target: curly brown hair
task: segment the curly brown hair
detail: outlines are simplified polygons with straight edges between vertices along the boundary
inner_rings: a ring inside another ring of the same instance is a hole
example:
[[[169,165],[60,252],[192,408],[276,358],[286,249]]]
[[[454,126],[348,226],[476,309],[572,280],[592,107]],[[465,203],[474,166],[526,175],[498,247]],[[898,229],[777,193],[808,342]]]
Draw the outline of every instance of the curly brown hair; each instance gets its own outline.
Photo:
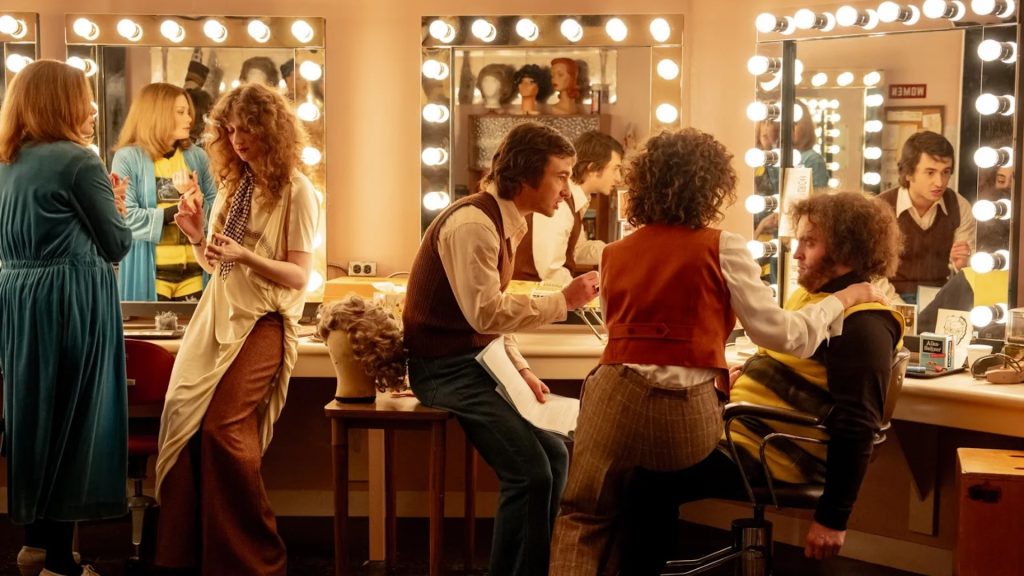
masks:
[[[722,144],[711,135],[694,128],[686,128],[676,131],[665,131],[649,139],[637,156],[632,159],[626,173],[625,183],[629,191],[627,214],[629,222],[635,226],[650,224],[680,225],[696,229],[703,228],[721,219],[723,204],[734,202],[737,177],[731,163],[733,156]]]
[[[828,260],[832,263],[849,266],[858,277],[868,279],[893,276],[898,266],[901,243],[901,235],[892,209],[874,196],[859,192],[842,192],[834,194],[822,194],[797,202],[789,211],[795,227],[802,218],[807,218],[821,234],[826,244]]]
[[[227,195],[225,202],[228,207],[242,175],[245,163],[233,149],[227,129],[230,122],[236,120],[252,133],[261,150],[248,164],[252,170],[259,193],[257,197],[264,206],[273,206],[290,190],[290,180],[295,170],[301,167],[300,157],[307,140],[306,134],[285,97],[258,82],[239,86],[221,97],[210,114],[207,124],[207,151],[212,169],[218,184]]]
[[[397,391],[405,388],[406,364],[406,352],[403,342],[403,329],[397,319],[380,305],[353,294],[339,300],[322,306],[320,320],[317,327],[319,334],[325,341],[332,331],[343,330],[348,334],[354,356],[360,363],[379,391],[393,390]]]

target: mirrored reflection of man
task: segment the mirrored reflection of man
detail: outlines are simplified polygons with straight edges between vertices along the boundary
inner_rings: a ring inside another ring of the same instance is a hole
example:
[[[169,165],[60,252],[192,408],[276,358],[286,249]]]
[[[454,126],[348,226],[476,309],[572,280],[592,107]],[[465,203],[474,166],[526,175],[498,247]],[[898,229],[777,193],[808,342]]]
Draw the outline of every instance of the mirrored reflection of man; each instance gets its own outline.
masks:
[[[872,453],[874,434],[879,431],[893,356],[902,345],[903,317],[887,306],[871,302],[846,309],[841,335],[824,340],[808,360],[762,348],[742,368],[731,369],[729,399],[819,415],[827,414],[827,446],[776,439],[765,454],[775,483],[823,482],[825,487],[805,537],[805,556],[822,559],[837,555],[844,542],[847,525]],[[868,281],[891,274],[898,264],[899,232],[891,212],[876,201],[858,193],[850,192],[817,196],[795,204],[792,214],[797,230],[798,288],[786,303],[785,310],[799,310],[857,282]],[[629,492],[622,574],[658,574],[675,543],[679,504],[707,498],[748,499],[735,462],[724,442],[701,463],[677,472],[638,471]],[[808,435],[808,429],[746,418],[731,427],[742,466],[755,485],[765,485],[757,447],[767,433],[778,432]]]
[[[554,129],[528,122],[511,129],[494,156],[484,191],[459,199],[437,217],[425,233],[410,274],[403,317],[412,391],[423,404],[454,412],[469,441],[498,475],[501,485],[490,560],[491,575],[544,576],[547,572],[551,532],[565,482],[568,464],[567,449],[560,438],[531,426],[496,390],[494,380],[474,358],[484,346],[502,337],[505,350],[539,401],[543,402],[548,387],[534,375],[518,350],[512,333],[565,319],[568,310],[579,308],[596,297],[599,279],[595,271],[576,278],[560,292],[539,298],[504,292],[511,279],[516,247],[527,231],[525,216],[537,211],[550,217],[569,194],[568,181],[572,171],[574,152],[572,145]]]
[[[557,209],[552,217],[537,213],[527,216],[528,230],[516,254],[514,279],[538,281],[564,285],[572,279],[576,266],[593,266],[598,263],[605,244],[599,240],[581,239],[583,216],[586,212],[593,194],[610,195],[622,180],[622,161],[624,154],[622,145],[610,135],[591,130],[579,136],[574,144],[577,155],[569,184],[570,196]]]
[[[889,279],[901,297],[906,303],[917,303],[917,286],[943,286],[951,274],[968,266],[970,257],[975,250],[977,225],[968,201],[947,186],[954,169],[955,153],[952,144],[942,135],[926,130],[913,135],[904,143],[898,164],[900,186],[882,193],[879,198],[894,210],[904,241],[904,247],[896,274]]]

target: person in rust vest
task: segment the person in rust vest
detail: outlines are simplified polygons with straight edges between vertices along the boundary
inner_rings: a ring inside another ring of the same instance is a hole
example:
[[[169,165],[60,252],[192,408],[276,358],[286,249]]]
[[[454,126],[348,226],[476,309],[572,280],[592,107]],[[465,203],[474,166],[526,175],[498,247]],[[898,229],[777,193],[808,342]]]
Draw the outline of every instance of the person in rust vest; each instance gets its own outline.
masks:
[[[904,241],[899,267],[890,280],[904,302],[916,303],[918,285],[942,287],[951,274],[968,266],[970,257],[975,248],[977,224],[968,201],[947,186],[954,168],[954,149],[950,142],[940,134],[923,130],[913,135],[904,143],[898,164],[900,186],[881,193],[879,198],[894,210]]]
[[[572,279],[576,265],[597,265],[605,243],[599,240],[580,240],[582,220],[594,193],[609,196],[621,180],[621,169],[624,152],[622,145],[610,135],[590,130],[579,136],[574,144],[577,156],[569,184],[570,196],[556,211],[551,218],[538,213],[527,216],[528,230],[516,253],[513,279],[539,281],[564,285]]]
[[[902,342],[903,318],[883,303],[869,302],[846,309],[840,333],[819,344],[808,358],[787,351],[784,345],[763,346],[743,366],[731,369],[729,400],[818,415],[829,414],[825,420],[827,447],[776,437],[765,454],[775,484],[816,482],[825,485],[805,537],[805,556],[821,560],[838,554],[844,542],[848,521],[872,454],[874,437],[880,428],[894,354]],[[797,203],[791,211],[798,243],[794,253],[800,286],[785,303],[786,311],[802,312],[863,281],[889,276],[898,264],[900,233],[890,209],[858,191],[831,195],[820,195]],[[808,428],[744,418],[730,427],[740,461],[736,463],[724,441],[696,466],[673,472],[639,470],[633,478],[623,530],[627,540],[623,562],[631,575],[659,574],[676,538],[679,504],[707,498],[749,499],[737,467],[741,464],[754,486],[766,484],[758,446],[764,435],[774,432],[808,435]]]
[[[652,137],[627,169],[626,184],[630,191],[627,218],[639,230],[605,248],[601,262],[601,298],[610,337],[597,369],[585,381],[574,443],[573,461],[553,540],[550,574],[560,576],[595,575],[615,561],[611,552],[613,529],[619,522],[629,478],[639,468],[657,471],[679,471],[702,461],[713,451],[722,433],[721,411],[715,390],[716,377],[725,378],[725,343],[739,318],[753,342],[802,357],[810,356],[848,306],[883,298],[867,282],[854,283],[799,311],[783,311],[759,277],[760,273],[741,236],[710,226],[722,216],[722,206],[735,200],[736,173],[731,165],[732,155],[709,134],[689,128]],[[623,566],[623,573],[634,574],[633,566]]]
[[[553,129],[529,122],[511,130],[496,151],[483,191],[454,203],[434,220],[425,234],[411,269],[403,317],[412,391],[423,404],[454,412],[468,439],[497,474],[501,484],[490,562],[490,575],[542,576],[547,573],[551,530],[565,480],[568,461],[566,446],[558,437],[529,425],[496,391],[494,379],[475,361],[475,355],[495,338],[503,338],[506,351],[540,402],[549,388],[533,374],[517,348],[512,333],[565,319],[568,311],[582,306],[597,296],[598,274],[590,272],[573,280],[559,293],[540,298],[504,292],[511,278],[516,247],[527,231],[526,216],[535,212],[550,216],[569,194],[568,187],[575,151],[568,141]]]

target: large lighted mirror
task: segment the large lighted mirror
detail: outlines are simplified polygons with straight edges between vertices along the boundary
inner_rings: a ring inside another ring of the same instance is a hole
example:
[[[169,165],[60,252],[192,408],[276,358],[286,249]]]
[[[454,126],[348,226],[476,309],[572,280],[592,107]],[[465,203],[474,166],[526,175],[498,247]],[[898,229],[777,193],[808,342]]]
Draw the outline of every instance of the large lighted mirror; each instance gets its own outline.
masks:
[[[4,66],[3,83],[0,87],[0,103],[6,91],[7,85],[17,72],[39,57],[38,36],[38,15],[34,13],[16,12],[0,12],[0,42]]]
[[[319,18],[266,18],[76,14],[66,16],[67,62],[82,68],[93,82],[99,112],[96,147],[112,171],[123,171],[137,163],[146,175],[152,170],[154,182],[129,191],[129,221],[134,217],[135,247],[118,269],[123,301],[197,300],[206,281],[191,255],[191,249],[171,221],[156,222],[153,215],[175,204],[179,196],[171,178],[145,154],[117,154],[126,119],[133,106],[147,112],[146,121],[140,116],[138,134],[158,129],[157,113],[173,118],[174,110],[151,110],[157,97],[153,91],[142,96],[144,88],[158,82],[183,88],[191,115],[190,144],[180,155],[190,170],[196,170],[197,151],[204,146],[203,135],[207,114],[221,95],[246,82],[261,82],[279,91],[291,101],[309,136],[309,143],[302,155],[303,167],[318,192],[321,208],[314,268],[308,288],[313,298],[321,292],[326,268],[324,209],[326,177],[324,141],[324,21]]]
[[[907,187],[909,174],[900,175],[899,163],[904,146],[914,134],[925,131],[939,134],[952,146],[953,165],[943,200],[922,233],[927,245],[943,245],[940,251],[919,249],[913,261],[905,251],[905,264],[929,256],[941,270],[914,281],[905,267],[891,281],[905,302],[917,305],[923,325],[917,329],[933,329],[936,307],[974,311],[976,329],[995,330],[1016,290],[1010,271],[1018,259],[1010,257],[1012,215],[1020,203],[1014,182],[1016,95],[1015,91],[1017,16],[1014,3],[971,3],[931,0],[922,3],[860,3],[839,7],[809,7],[787,15],[762,14],[758,18],[759,52],[775,52],[750,63],[758,85],[752,120],[760,120],[763,108],[773,112],[777,127],[792,122],[789,143],[757,142],[755,148],[778,148],[777,157],[748,153],[757,172],[772,174],[771,161],[810,169],[813,184],[805,188],[806,193],[859,190],[896,201],[900,210],[900,197],[922,192]],[[799,189],[783,177],[755,189],[758,196],[782,193],[778,202],[750,201],[756,223],[766,218],[775,203],[785,205]],[[794,285],[786,266],[773,266],[770,279],[783,285],[783,298]],[[962,240],[968,245],[970,255],[958,257],[950,252]],[[786,262],[785,240],[776,252]],[[915,220],[928,222],[928,213],[918,213]],[[940,185],[922,193],[942,194]],[[912,206],[898,217],[911,218]]]
[[[422,23],[422,141],[421,172],[422,230],[452,201],[476,191],[502,138],[516,124],[532,121],[552,126],[572,141],[584,132],[596,130],[613,136],[628,150],[646,139],[652,131],[679,126],[683,18],[678,15],[584,16],[462,16],[424,17]],[[620,236],[624,224],[619,217],[616,197],[598,195],[583,221],[587,237],[609,241]]]

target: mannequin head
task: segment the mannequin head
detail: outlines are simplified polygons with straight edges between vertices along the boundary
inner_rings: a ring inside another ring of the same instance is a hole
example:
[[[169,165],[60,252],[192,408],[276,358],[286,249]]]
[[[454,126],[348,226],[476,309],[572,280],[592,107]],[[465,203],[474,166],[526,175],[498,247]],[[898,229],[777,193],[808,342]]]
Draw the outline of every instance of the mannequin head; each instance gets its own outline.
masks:
[[[512,80],[514,70],[510,65],[493,63],[485,66],[481,69],[477,77],[476,87],[480,90],[486,108],[498,108],[509,103],[513,99],[515,92],[515,87]]]
[[[342,332],[347,336],[348,346],[341,345],[342,357],[335,359],[332,350],[332,359],[337,363],[357,365],[379,391],[400,390],[405,387],[406,363],[406,354],[403,342],[403,331],[398,321],[380,305],[355,295],[349,295],[344,299],[324,305],[318,327],[318,334],[327,341],[334,332]]]
[[[528,98],[533,98],[543,103],[553,93],[554,89],[552,83],[550,70],[542,68],[538,65],[534,64],[526,64],[514,73],[513,79],[513,83],[517,88],[524,100]]]
[[[574,100],[579,97],[580,92],[577,84],[578,66],[575,60],[567,58],[556,58],[551,61],[551,78],[554,89],[559,92],[561,97]]]

